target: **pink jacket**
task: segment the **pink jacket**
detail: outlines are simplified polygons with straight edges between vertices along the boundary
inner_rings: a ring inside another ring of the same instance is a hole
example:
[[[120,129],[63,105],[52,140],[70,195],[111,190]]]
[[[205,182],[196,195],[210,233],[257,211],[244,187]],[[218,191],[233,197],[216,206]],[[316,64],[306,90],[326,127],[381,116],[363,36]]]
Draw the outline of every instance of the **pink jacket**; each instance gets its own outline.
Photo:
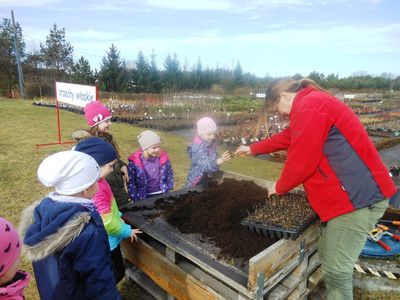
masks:
[[[0,288],[0,300],[21,300],[25,299],[24,294],[24,290],[27,286],[30,280],[31,276],[29,273],[21,270],[20,271],[19,270],[14,278],[18,277],[18,279],[11,281],[11,283],[5,286],[1,287]]]

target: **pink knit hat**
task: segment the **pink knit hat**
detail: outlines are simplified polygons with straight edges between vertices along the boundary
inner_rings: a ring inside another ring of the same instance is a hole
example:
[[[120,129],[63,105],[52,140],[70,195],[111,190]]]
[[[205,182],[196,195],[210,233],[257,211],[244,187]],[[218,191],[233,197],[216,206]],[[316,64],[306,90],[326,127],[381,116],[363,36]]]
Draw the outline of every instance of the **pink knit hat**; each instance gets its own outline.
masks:
[[[97,101],[93,101],[88,103],[84,108],[85,116],[90,127],[93,127],[104,121],[111,119],[111,113],[109,109],[105,106],[98,100]]]
[[[207,117],[202,117],[197,123],[197,131],[199,135],[217,131],[217,126],[215,122],[211,118]]]
[[[17,231],[11,223],[5,219],[0,217],[0,273],[0,277],[12,266],[15,261],[19,256],[21,251],[19,237]]]

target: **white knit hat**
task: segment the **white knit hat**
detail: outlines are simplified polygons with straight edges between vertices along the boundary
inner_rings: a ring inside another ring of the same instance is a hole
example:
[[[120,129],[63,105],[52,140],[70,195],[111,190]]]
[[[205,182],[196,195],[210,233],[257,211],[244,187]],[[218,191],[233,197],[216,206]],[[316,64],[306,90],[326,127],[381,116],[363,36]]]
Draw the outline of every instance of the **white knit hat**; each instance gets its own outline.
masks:
[[[62,151],[52,155],[43,160],[38,169],[37,174],[40,181],[47,187],[54,187],[56,192],[62,195],[72,195],[83,191],[95,183],[99,179],[100,173],[100,169],[96,161],[90,155],[77,151]]]
[[[161,144],[162,142],[161,138],[155,132],[148,130],[146,130],[139,134],[137,138],[139,143],[142,150],[145,150],[150,147],[157,144]]]

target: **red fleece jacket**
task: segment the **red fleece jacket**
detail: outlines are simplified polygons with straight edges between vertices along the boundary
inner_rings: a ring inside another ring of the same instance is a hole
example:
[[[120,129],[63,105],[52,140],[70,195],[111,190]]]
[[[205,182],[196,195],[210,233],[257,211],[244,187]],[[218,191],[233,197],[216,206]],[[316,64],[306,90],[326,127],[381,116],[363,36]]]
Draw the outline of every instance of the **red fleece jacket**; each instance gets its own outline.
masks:
[[[322,221],[327,221],[335,217],[355,210],[352,200],[337,176],[323,150],[330,131],[335,128],[357,154],[357,158],[363,162],[384,197],[389,197],[395,194],[396,188],[376,149],[360,121],[353,111],[338,99],[324,92],[308,87],[298,92],[294,99],[290,116],[290,126],[285,130],[263,141],[250,145],[251,151],[253,155],[268,153],[288,149],[288,155],[281,175],[276,184],[276,190],[279,195],[283,194],[303,183],[310,204],[320,217]],[[350,172],[350,176],[359,176],[350,165],[346,171]],[[342,145],[338,141],[337,150],[345,159],[347,153],[340,153]],[[362,185],[356,188],[363,189]]]

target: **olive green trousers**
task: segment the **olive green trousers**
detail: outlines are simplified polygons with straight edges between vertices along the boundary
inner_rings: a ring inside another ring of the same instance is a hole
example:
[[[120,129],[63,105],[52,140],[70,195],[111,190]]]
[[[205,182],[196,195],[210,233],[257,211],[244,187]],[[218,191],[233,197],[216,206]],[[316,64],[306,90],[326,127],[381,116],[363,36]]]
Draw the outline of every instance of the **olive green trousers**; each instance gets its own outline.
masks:
[[[327,291],[327,300],[349,300],[353,299],[353,283],[352,281],[353,269],[364,246],[369,232],[384,213],[388,205],[388,200],[386,199],[368,207],[362,208],[350,213],[342,215],[332,219],[320,226],[320,237],[318,243],[318,253],[321,264],[321,268]]]

